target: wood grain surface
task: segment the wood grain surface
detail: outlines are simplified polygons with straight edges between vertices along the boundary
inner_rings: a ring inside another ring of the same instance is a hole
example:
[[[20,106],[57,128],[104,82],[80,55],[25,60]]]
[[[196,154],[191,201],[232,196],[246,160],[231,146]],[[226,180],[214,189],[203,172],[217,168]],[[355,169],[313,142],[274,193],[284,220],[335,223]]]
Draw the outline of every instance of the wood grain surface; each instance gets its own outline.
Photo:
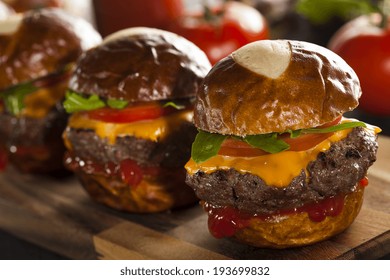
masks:
[[[250,259],[376,259],[390,254],[390,137],[379,137],[378,161],[369,169],[369,179],[370,183],[365,192],[365,198],[361,212],[351,227],[344,232],[326,241],[313,245],[299,248],[279,250],[261,249],[239,244],[229,239],[215,240],[207,231],[207,217],[199,205],[171,212],[145,215],[122,213],[94,203],[84,191],[74,177],[59,179],[21,175],[10,168],[0,175],[0,228],[22,239],[72,259]]]

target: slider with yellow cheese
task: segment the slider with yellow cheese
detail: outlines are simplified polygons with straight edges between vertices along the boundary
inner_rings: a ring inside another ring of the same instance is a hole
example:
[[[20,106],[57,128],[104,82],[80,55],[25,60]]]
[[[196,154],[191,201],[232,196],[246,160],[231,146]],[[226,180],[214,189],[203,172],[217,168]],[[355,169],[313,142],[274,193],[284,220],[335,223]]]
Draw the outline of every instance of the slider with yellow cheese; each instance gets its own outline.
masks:
[[[11,16],[0,22],[0,169],[5,166],[6,157],[10,163],[21,171],[35,173],[62,173],[65,169],[63,165],[63,157],[65,149],[61,135],[66,125],[67,115],[63,109],[61,103],[64,97],[72,67],[82,52],[101,42],[101,37],[88,22],[83,19],[71,15],[60,9],[41,9]]]
[[[66,166],[78,176],[83,186],[94,200],[116,209],[138,213],[158,212],[191,204],[197,200],[192,189],[185,184],[185,174],[184,165],[190,155],[191,144],[197,132],[192,123],[192,102],[199,85],[211,67],[207,58],[201,50],[189,41],[172,33],[156,29],[146,28],[131,28],[116,32],[105,39],[102,44],[82,55],[71,78],[64,106],[71,116],[64,134],[64,140],[68,151],[65,162]]]
[[[248,44],[217,63],[205,78],[195,101],[194,122],[199,131],[193,144],[191,158],[185,166],[188,174],[186,181],[195,191],[208,215],[209,230],[216,238],[231,237],[248,244],[259,247],[282,248],[311,244],[328,238],[345,230],[357,216],[363,201],[364,188],[367,184],[367,171],[376,159],[378,128],[353,119],[344,118],[343,114],[357,107],[361,91],[359,81],[354,71],[338,56],[325,48],[305,42],[282,40],[265,40]]]

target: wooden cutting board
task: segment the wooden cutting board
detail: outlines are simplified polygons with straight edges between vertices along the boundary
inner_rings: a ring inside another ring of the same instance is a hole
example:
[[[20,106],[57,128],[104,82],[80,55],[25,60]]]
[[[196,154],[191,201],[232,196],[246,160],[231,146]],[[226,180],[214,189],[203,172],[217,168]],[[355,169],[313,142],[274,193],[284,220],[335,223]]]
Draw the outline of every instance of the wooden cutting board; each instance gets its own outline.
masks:
[[[61,180],[21,175],[11,169],[0,175],[0,228],[20,238],[72,259],[249,259],[376,259],[390,254],[390,138],[379,137],[380,146],[377,161],[369,172],[369,185],[366,189],[363,207],[358,217],[349,229],[335,237],[317,244],[300,248],[279,250],[261,249],[239,244],[229,239],[217,240],[208,233],[206,215],[198,204],[179,211],[157,214],[141,215],[122,213],[94,203],[88,196],[73,177]]]

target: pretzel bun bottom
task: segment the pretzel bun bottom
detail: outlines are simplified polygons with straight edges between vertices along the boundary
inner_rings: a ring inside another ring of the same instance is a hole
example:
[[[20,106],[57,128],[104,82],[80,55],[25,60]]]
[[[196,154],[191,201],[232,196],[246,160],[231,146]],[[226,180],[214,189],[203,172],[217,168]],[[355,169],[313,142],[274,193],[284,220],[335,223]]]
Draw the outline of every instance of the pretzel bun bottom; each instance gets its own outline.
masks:
[[[338,215],[334,217],[328,215],[322,222],[314,222],[309,218],[307,213],[301,213],[277,217],[273,219],[267,220],[253,219],[248,227],[241,230],[237,231],[233,238],[242,243],[258,247],[267,248],[273,248],[280,249],[292,247],[297,247],[316,243],[325,240],[342,232],[350,226],[357,216],[361,208],[363,200],[364,188],[359,186],[355,192],[346,195],[342,212]]]
[[[195,204],[198,200],[195,196],[191,188],[184,184],[183,174],[178,175],[173,172],[167,175],[163,178],[154,176],[145,176],[138,186],[132,187],[125,183],[120,178],[101,176],[103,175],[89,174],[79,171],[76,174],[84,188],[93,200],[97,202],[117,210],[125,211],[133,213],[153,213],[165,211],[172,209],[184,207]]]

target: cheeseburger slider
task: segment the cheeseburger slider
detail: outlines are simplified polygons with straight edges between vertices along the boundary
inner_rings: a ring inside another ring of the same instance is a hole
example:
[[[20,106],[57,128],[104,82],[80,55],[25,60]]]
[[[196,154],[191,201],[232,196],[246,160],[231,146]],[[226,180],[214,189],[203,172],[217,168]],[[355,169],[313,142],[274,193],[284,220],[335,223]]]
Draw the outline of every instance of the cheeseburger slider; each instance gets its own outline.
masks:
[[[355,73],[339,56],[324,48],[310,43],[282,40],[266,40],[248,44],[217,63],[205,78],[195,102],[194,122],[199,131],[193,144],[191,158],[185,167],[188,173],[186,181],[195,191],[208,214],[209,231],[217,238],[232,237],[242,242],[259,247],[284,248],[309,244],[328,238],[346,229],[356,217],[362,204],[364,188],[367,184],[367,170],[376,159],[377,146],[376,135],[380,129],[356,120],[344,118],[343,113],[356,107],[361,93],[359,81]]]
[[[63,163],[63,154],[65,150],[61,136],[66,124],[67,115],[62,107],[61,102],[65,94],[70,73],[75,62],[83,51],[99,43],[101,38],[91,25],[82,19],[74,17],[59,9],[43,9],[38,11],[30,11],[18,17],[13,17],[0,23],[0,145],[3,152],[0,158],[8,157],[8,161],[23,172],[49,173],[64,170]]]
[[[170,32],[147,28],[131,28],[116,32],[105,39],[102,44],[82,55],[71,78],[64,106],[71,116],[64,134],[64,139],[68,151],[65,162],[67,167],[77,174],[83,186],[94,200],[116,209],[139,213],[156,212],[187,205],[197,200],[192,189],[185,184],[185,173],[184,165],[190,155],[191,144],[197,132],[192,123],[192,100],[200,83],[211,67],[204,53],[192,43]]]

